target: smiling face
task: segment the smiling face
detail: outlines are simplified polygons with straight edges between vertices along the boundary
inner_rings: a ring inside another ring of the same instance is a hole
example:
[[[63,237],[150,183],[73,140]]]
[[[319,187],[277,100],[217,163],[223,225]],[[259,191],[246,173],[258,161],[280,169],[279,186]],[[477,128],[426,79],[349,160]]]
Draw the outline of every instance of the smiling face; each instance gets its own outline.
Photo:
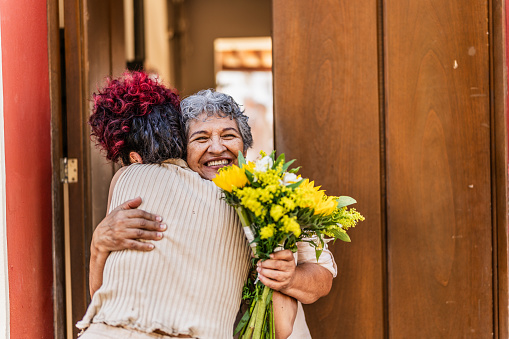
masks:
[[[236,122],[228,117],[208,116],[203,112],[198,118],[190,122],[188,134],[187,157],[187,162],[190,168],[199,174],[204,179],[211,180],[215,177],[219,168],[233,164],[238,165],[237,155],[239,151],[243,152],[244,144]]]

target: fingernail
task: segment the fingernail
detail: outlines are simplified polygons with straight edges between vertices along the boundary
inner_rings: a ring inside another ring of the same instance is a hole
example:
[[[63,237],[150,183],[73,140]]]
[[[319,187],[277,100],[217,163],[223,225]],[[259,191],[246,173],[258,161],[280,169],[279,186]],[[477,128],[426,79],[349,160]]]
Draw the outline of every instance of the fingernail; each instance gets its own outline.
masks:
[[[160,232],[157,232],[156,236],[158,237],[156,238],[162,238],[163,236],[164,235]]]
[[[261,272],[261,268],[259,267],[257,267],[257,272]]]
[[[162,217],[158,216],[156,216],[156,221],[160,222],[161,220],[162,222]]]
[[[270,254],[270,258],[273,259],[274,258],[274,254]]]
[[[164,224],[160,224],[159,227],[159,229],[164,231],[165,229],[166,231],[167,226]]]
[[[257,264],[258,268],[259,267],[261,266],[261,262],[259,261]]]
[[[149,244],[149,248],[152,249],[154,249],[154,245],[153,244]]]

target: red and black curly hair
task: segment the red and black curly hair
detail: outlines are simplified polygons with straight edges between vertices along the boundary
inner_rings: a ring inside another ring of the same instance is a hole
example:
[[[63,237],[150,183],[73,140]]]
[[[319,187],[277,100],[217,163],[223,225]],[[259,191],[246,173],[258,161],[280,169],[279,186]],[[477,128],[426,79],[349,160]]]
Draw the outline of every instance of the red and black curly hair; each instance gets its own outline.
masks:
[[[124,165],[130,164],[129,153],[133,151],[139,153],[144,163],[160,163],[169,158],[183,158],[185,153],[182,118],[180,110],[180,98],[175,91],[167,88],[156,79],[152,78],[146,73],[141,71],[126,72],[118,79],[107,79],[106,86],[93,95],[94,106],[89,121],[91,128],[91,135],[95,140],[97,145],[105,151],[107,159],[117,162],[121,160]]]

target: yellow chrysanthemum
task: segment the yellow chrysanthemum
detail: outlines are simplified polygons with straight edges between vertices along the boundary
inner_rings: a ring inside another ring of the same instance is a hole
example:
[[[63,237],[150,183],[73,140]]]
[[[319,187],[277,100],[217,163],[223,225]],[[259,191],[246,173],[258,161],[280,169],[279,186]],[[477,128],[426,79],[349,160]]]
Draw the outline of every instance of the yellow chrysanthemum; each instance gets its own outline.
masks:
[[[260,231],[260,235],[261,239],[267,239],[273,236],[275,232],[275,226],[274,224],[270,224],[266,226],[261,228]]]
[[[211,180],[219,187],[227,192],[231,192],[235,188],[241,188],[245,186],[248,182],[248,180],[244,170],[233,164],[232,166],[221,168],[215,178]]]
[[[300,184],[298,188],[302,190],[313,190],[317,191],[320,187],[315,187],[314,185],[314,181],[311,181],[310,183],[309,179],[304,179],[302,183]]]
[[[310,182],[308,179],[304,179],[302,183],[295,191],[295,201],[298,206],[302,208],[313,208],[317,201],[323,198],[323,191],[318,191],[319,187],[314,187],[314,182]]]
[[[331,196],[327,197],[324,195],[316,204],[314,208],[314,214],[330,215],[335,209],[337,205],[337,203],[335,199],[335,197]]]
[[[315,216],[319,214],[325,215],[329,215],[336,209],[337,203],[335,200],[336,197],[327,197],[323,190],[319,190],[321,186],[314,187],[314,181],[310,181],[306,178],[301,185],[296,189],[296,202],[298,206],[302,207],[313,208]]]
[[[244,169],[250,172],[251,173],[253,173],[255,166],[256,166],[254,162],[250,161],[248,163],[243,166],[243,170]]]

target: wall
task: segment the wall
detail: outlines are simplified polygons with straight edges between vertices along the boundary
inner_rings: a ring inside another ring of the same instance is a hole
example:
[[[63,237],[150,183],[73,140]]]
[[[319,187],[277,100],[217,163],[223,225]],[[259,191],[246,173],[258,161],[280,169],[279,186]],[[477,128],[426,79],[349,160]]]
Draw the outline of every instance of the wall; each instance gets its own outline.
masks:
[[[24,338],[28,337],[53,338],[52,272],[51,241],[51,191],[50,110],[48,74],[47,19],[46,1],[20,0],[16,1],[0,0],[2,55],[4,125],[5,129],[6,213],[7,234],[10,314],[10,338]]]
[[[1,37],[0,40],[0,240],[0,305],[2,305],[0,308],[0,337],[5,338],[9,338],[9,308],[8,273],[7,251],[6,230],[6,222],[5,215],[6,211],[5,180],[5,158],[3,104],[3,93],[1,65]]]
[[[215,38],[230,37],[244,37],[271,36],[271,0],[247,1],[207,0],[191,0],[184,2],[184,40],[182,52],[182,75],[183,83],[179,91],[186,96],[203,89],[215,87],[214,59],[214,50],[213,43]]]

